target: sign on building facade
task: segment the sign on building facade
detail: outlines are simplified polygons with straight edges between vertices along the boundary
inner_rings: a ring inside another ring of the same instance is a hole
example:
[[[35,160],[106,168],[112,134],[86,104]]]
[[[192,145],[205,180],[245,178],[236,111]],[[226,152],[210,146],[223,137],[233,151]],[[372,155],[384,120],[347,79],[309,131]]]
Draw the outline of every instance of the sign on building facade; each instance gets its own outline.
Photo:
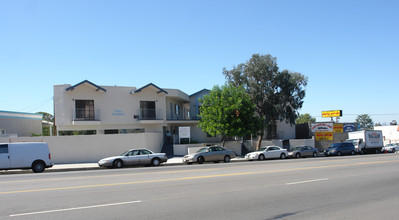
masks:
[[[333,132],[333,123],[313,123],[311,124],[312,128],[311,126],[312,129],[311,130],[313,133],[318,132]]]

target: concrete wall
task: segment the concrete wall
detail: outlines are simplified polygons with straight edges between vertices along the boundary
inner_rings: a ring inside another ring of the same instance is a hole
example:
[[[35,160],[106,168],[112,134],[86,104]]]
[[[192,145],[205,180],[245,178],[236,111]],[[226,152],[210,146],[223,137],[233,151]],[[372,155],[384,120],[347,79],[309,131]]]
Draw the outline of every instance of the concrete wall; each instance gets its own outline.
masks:
[[[276,121],[277,126],[277,130],[276,131],[279,139],[287,140],[290,139],[294,139],[296,138],[295,125],[289,125],[291,124],[284,122],[286,121]]]
[[[308,146],[315,147],[315,139],[295,139],[288,141],[290,142],[290,146],[291,148],[299,146]]]
[[[46,136],[42,137],[12,138],[0,138],[0,143],[17,142],[47,142],[49,146],[52,157],[52,161],[57,164],[68,163],[83,163],[96,162],[105,157],[118,155],[132,148],[146,148],[156,152],[160,152],[162,141],[162,133],[139,133],[137,134],[92,135],[66,136],[54,136],[50,137]]]

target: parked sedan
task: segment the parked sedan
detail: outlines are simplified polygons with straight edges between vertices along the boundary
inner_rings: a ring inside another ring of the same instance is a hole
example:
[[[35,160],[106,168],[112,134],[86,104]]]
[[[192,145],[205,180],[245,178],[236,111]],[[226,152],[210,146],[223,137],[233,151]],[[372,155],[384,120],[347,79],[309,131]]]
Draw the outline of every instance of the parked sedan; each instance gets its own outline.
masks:
[[[212,146],[210,147],[206,147],[199,149],[196,153],[187,155],[186,154],[183,158],[183,162],[189,164],[197,162],[201,164],[204,162],[212,161],[215,162],[223,161],[226,163],[230,162],[230,158],[231,159],[236,157],[236,153],[234,151],[226,149],[222,147],[218,146]]]
[[[399,151],[399,143],[390,143],[392,144],[388,144],[383,147],[381,151],[383,152],[387,152],[396,153],[394,152]]]
[[[287,150],[277,146],[264,146],[266,147],[261,147],[258,151],[252,152],[245,155],[245,159],[250,160],[262,160],[266,159],[279,158],[284,159],[286,158],[288,154]]]
[[[97,163],[101,167],[106,167],[121,168],[125,166],[144,165],[149,165],[158,166],[162,163],[167,161],[167,157],[165,153],[155,153],[150,150],[146,149],[133,149],[126,152],[125,152],[119,156],[115,156],[102,159]]]
[[[292,158],[295,157],[295,158],[308,157],[317,157],[318,155],[319,150],[316,148],[309,146],[300,146],[292,148],[290,152],[288,152],[288,156]]]

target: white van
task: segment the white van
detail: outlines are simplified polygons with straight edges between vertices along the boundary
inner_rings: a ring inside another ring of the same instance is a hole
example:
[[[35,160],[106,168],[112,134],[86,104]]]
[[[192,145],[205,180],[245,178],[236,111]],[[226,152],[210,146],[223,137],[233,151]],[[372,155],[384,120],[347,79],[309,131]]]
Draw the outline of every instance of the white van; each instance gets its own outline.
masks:
[[[47,143],[39,142],[35,143],[0,143],[0,170],[17,169],[32,169],[32,171],[36,173],[43,172],[45,168],[52,167],[53,163],[51,160],[51,155]]]

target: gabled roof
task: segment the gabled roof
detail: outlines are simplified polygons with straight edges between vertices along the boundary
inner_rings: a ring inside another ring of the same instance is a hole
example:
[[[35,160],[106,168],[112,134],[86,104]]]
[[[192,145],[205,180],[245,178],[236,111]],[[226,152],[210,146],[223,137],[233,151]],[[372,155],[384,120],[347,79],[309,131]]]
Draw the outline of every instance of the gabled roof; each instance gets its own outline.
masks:
[[[66,91],[72,91],[77,87],[83,84],[87,84],[95,88],[97,92],[98,91],[101,91],[106,92],[106,89],[103,88],[87,80],[85,80],[75,85],[71,86],[66,89]]]
[[[154,87],[157,91],[158,89],[157,93],[162,93],[162,92],[166,94],[168,94],[168,92],[160,88],[152,83],[151,83],[147,84],[147,85],[140,88],[134,91],[133,93],[138,93],[142,91],[144,89],[148,87]]]
[[[199,94],[204,92],[208,93],[211,91],[207,89],[203,89],[189,96],[190,97],[195,96]]]

